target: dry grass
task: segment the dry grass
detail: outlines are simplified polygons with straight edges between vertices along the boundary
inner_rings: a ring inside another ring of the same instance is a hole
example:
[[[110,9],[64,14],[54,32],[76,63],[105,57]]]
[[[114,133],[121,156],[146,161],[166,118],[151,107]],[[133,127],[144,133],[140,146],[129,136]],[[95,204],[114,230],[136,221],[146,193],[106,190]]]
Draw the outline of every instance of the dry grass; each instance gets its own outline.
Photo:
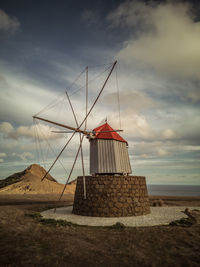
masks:
[[[167,226],[143,228],[134,228],[112,227],[108,228],[96,227],[81,227],[70,224],[54,223],[43,223],[38,215],[37,211],[45,208],[45,204],[49,208],[55,205],[51,203],[36,203],[33,205],[28,204],[15,206],[11,205],[0,207],[0,244],[1,266],[199,266],[200,258],[200,225],[188,227]]]

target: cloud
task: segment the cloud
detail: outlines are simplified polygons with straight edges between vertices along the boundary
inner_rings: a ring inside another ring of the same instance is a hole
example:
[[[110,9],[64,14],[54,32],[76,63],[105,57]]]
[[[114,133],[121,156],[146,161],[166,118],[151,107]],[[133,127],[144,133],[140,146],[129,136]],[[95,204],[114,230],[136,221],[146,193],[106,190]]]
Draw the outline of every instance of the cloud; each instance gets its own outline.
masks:
[[[162,157],[162,158],[167,157],[169,160],[169,162],[178,161],[182,162],[184,158],[184,160],[189,162],[193,160],[194,161],[199,161],[200,146],[194,145],[188,145],[183,143],[185,142],[177,142],[177,140],[156,140],[156,139],[149,142],[148,140],[146,141],[142,141],[138,142],[132,141],[131,142],[129,146],[129,149],[134,156],[138,159],[144,159],[148,160],[154,159],[156,160]]]
[[[20,25],[20,24],[19,20],[15,17],[11,17],[7,14],[6,13],[6,12],[1,9],[0,10],[0,31],[1,31],[13,34],[19,29]]]
[[[166,150],[162,148],[158,149],[157,153],[158,151],[158,155],[163,156],[169,155],[169,152]]]
[[[0,80],[0,91],[1,89],[0,101],[5,104],[0,105],[0,120],[3,121],[13,122],[21,124],[25,122],[25,123],[30,124],[33,115],[45,107],[51,102],[51,107],[43,113],[45,117],[54,119],[58,114],[59,110],[63,109],[66,104],[66,96],[63,91],[61,96],[56,90],[53,92],[48,88],[43,86],[37,82],[24,75],[16,75],[2,68],[0,70],[3,74]],[[59,119],[63,119],[64,115],[66,119],[66,112],[60,113]],[[65,97],[65,103],[63,100]]]
[[[114,10],[110,13],[108,14],[107,18],[111,23],[110,27],[113,28],[118,27],[123,28],[129,26],[129,27],[136,26],[141,30],[141,28],[146,28],[150,21],[150,16],[152,8],[152,7],[147,5],[142,2],[136,1],[126,1],[121,4]]]
[[[97,24],[99,21],[99,15],[97,13],[90,9],[84,9],[83,13],[81,15],[82,20],[86,22],[88,22],[86,23],[90,25]]]
[[[189,95],[187,95],[189,99],[190,99],[194,102],[199,102],[200,100],[200,91],[196,89],[197,90],[190,90],[187,94]]]
[[[33,158],[33,154],[30,152],[24,152],[20,154],[17,154],[17,155],[21,160],[26,161],[29,159]]]
[[[162,137],[166,139],[170,139],[174,137],[175,136],[175,132],[171,129],[167,129],[163,131],[161,135]]]
[[[17,153],[15,152],[11,153],[10,157],[11,156],[13,158],[19,158],[24,161],[26,161],[30,159],[34,158],[34,156],[31,152],[27,151],[25,151],[21,153]]]
[[[5,138],[17,139],[24,138],[29,138],[33,139],[38,138],[41,140],[50,139],[58,139],[63,137],[63,134],[56,133],[52,133],[52,131],[57,131],[60,129],[53,127],[51,127],[47,125],[42,124],[38,124],[30,126],[20,126],[16,128],[14,128],[11,124],[7,122],[4,122],[0,124],[0,133],[2,133]]]
[[[153,100],[143,93],[138,91],[130,90],[125,89],[119,93],[119,97],[120,107],[122,110],[126,110],[128,109],[136,112],[153,107],[155,104]],[[108,105],[108,107],[115,104],[116,106],[118,103],[118,97],[117,93],[112,93],[105,95],[102,101]]]
[[[7,155],[6,153],[0,153],[0,161],[1,163],[4,162],[4,158],[8,156]]]
[[[176,82],[164,79],[149,71],[144,71],[139,68],[135,61],[131,63],[131,68],[123,68],[125,64],[120,60],[121,69],[118,73],[122,126],[124,132],[120,133],[128,142],[130,154],[133,159],[133,166],[141,166],[141,176],[146,168],[148,169],[147,174],[149,176],[149,170],[153,172],[152,178],[154,180],[158,165],[160,169],[158,173],[163,175],[165,168],[169,172],[173,169],[178,172],[176,168],[182,168],[198,158],[199,152],[199,113],[196,103],[199,98],[199,83],[195,83],[193,90],[191,87],[191,82],[185,83],[185,81],[176,80]],[[31,122],[31,116],[40,110],[56,97],[52,93],[54,86],[49,84],[45,85],[39,80],[30,79],[25,73],[20,74],[2,67],[4,78],[0,76],[1,88],[1,102],[5,104],[0,107],[0,112],[2,115],[2,120],[7,122],[0,126],[3,130],[0,150],[7,153],[6,163],[1,164],[5,169],[14,171],[14,164],[26,164],[25,160],[32,160],[31,155],[23,152],[36,154],[37,151],[32,140],[34,137],[32,126],[28,126]],[[117,106],[117,96],[111,82],[116,73],[113,73],[100,100],[95,107],[88,121],[88,128],[94,128],[104,117],[108,116],[108,122],[114,128],[119,128]],[[62,63],[56,64],[49,70],[48,76],[56,77],[56,80],[64,80],[67,84],[72,81],[77,69],[73,72]],[[63,154],[64,166],[70,167],[79,142],[79,136],[77,135]],[[84,90],[78,94],[70,95],[73,104],[78,116],[85,116],[84,97]],[[70,110],[64,114],[66,108],[66,102],[62,110],[59,102],[60,113],[56,120],[60,121],[60,115],[65,114],[62,122],[71,125],[75,124]],[[97,83],[93,83],[89,85],[90,102],[89,107],[95,98],[99,88]],[[52,145],[56,144],[56,155],[64,144],[62,140],[55,139]],[[49,119],[53,120],[55,111],[53,108],[44,113]],[[89,147],[88,140],[85,140],[84,147],[84,157],[89,154]],[[148,27],[141,22],[140,30],[147,32]],[[48,154],[49,162],[55,159],[55,155]],[[138,31],[134,38],[138,39],[142,31]],[[50,127],[42,130],[48,135]],[[47,148],[45,142],[42,142],[43,148]],[[76,88],[73,87],[69,94],[74,92]],[[90,70],[90,79],[93,77]],[[83,84],[85,84],[84,75],[83,76]],[[54,88],[64,87],[59,85]],[[184,163],[180,164],[184,157]],[[76,87],[81,87],[78,83]],[[110,92],[106,97],[106,92]],[[46,117],[42,113],[41,117]],[[76,174],[80,175],[81,171]],[[53,91],[57,94],[56,90]],[[190,170],[193,171],[191,166]]]
[[[94,117],[99,116],[99,120],[100,124],[104,122],[106,117],[109,123],[115,130],[121,128],[125,132],[121,134],[127,139],[138,138],[143,138],[145,139],[152,138],[155,134],[147,120],[146,115],[143,114],[144,111],[147,111],[157,105],[150,97],[144,93],[139,91],[132,90],[131,91],[132,87],[129,83],[125,83],[120,91],[119,96],[119,103],[118,100],[118,93],[114,92],[106,94],[100,100],[97,105],[97,111]],[[102,109],[102,106],[106,106],[106,109]],[[130,88],[129,90],[125,88]]]
[[[154,4],[146,4],[133,1],[129,1],[122,4],[107,17],[112,23],[113,26],[128,27],[132,33],[130,38],[125,43],[118,55],[119,58],[129,64],[138,64],[144,68],[151,67],[159,73],[176,77],[187,77],[200,79],[200,22],[194,21],[194,17],[191,11],[190,5],[186,3],[174,2],[161,3],[151,2]]]
[[[13,130],[13,126],[8,122],[4,122],[0,124],[0,132],[8,134],[12,132]]]
[[[124,129],[129,136],[131,135],[131,138],[136,137],[134,138],[138,138],[151,139],[154,135],[154,133],[151,127],[147,121],[144,115],[139,114],[135,114],[131,115],[127,110],[126,114],[122,114],[124,123]]]

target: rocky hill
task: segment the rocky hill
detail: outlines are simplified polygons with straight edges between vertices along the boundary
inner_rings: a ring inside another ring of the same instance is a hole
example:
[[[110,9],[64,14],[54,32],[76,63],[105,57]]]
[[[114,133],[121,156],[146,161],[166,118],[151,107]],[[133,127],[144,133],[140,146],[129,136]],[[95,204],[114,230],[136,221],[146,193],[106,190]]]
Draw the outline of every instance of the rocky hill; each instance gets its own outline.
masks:
[[[0,194],[59,194],[62,192],[64,185],[59,183],[49,174],[46,177],[42,182],[41,180],[43,176],[44,176],[46,172],[44,168],[39,165],[35,164],[33,164],[24,170],[24,171],[16,173],[10,176],[3,180],[0,180]],[[74,194],[76,185],[76,182],[72,182],[66,186],[65,194]]]

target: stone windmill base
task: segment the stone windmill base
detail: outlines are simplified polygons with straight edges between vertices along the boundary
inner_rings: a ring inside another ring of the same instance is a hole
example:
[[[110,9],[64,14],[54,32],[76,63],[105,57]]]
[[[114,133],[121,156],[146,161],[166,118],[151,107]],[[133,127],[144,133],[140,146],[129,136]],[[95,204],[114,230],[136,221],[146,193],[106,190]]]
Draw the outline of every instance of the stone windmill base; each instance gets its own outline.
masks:
[[[88,198],[84,199],[83,190],[83,177],[81,176],[77,177],[77,182],[75,195],[73,209],[72,213],[79,215],[101,217],[121,217],[132,216],[145,215],[150,213],[150,207],[145,177],[141,176],[123,176],[102,175],[98,176],[85,176],[87,197]]]

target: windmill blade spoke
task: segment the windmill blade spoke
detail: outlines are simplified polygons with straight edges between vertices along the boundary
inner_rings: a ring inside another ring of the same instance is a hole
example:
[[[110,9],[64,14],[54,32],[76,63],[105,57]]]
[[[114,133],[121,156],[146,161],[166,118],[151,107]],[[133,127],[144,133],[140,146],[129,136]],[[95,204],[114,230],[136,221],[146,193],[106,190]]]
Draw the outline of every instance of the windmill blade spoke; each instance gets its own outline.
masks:
[[[75,132],[74,132],[63,148],[58,155],[51,166],[41,180],[42,181],[43,181],[53,167],[63,152],[67,146],[74,136],[75,134]]]
[[[82,126],[87,119],[93,109],[97,102],[105,87],[105,85],[106,85],[109,78],[111,74],[112,73],[115,66],[117,62],[116,60],[113,64],[113,65],[103,85],[98,95],[93,104],[88,112],[86,116],[80,125],[79,128]]]
[[[56,121],[52,121],[41,117],[35,116],[32,117],[35,119],[42,120],[42,121],[56,125],[61,127],[66,128],[69,130],[75,131],[76,132],[80,132],[86,135],[88,134],[87,132],[79,129],[81,126],[79,128],[75,128],[70,126],[55,122]]]
[[[73,131],[52,131],[50,132],[57,133],[73,133]]]
[[[60,201],[63,195],[65,190],[70,178],[71,178],[72,173],[74,169],[78,156],[82,146],[82,142],[84,137],[84,135],[82,135],[81,141],[75,157],[71,170],[68,176],[68,178],[66,182],[62,192],[60,196],[58,201]]]
[[[81,156],[82,170],[83,174],[83,178],[84,192],[84,197],[86,200],[86,192],[85,177],[85,170],[84,166],[83,153],[82,142],[81,137],[81,133],[79,133],[80,142]],[[73,107],[71,101],[67,92],[66,90],[66,94],[71,108],[76,124],[78,129],[78,121]]]
[[[71,101],[67,92],[68,91],[65,91],[67,98],[71,108],[74,118],[74,119],[76,123],[77,129],[78,127],[78,123],[77,118],[72,105]]]
[[[95,133],[102,133],[115,132],[122,132],[124,130],[114,130],[112,131],[95,131]]]
[[[88,107],[88,65],[86,68],[86,115],[87,117]],[[87,127],[87,119],[86,117],[85,124],[85,129],[84,127],[85,131]]]
[[[83,176],[83,187],[84,199],[88,198],[87,197],[86,189],[85,174],[84,162],[83,157],[83,153],[82,144],[81,146],[81,158],[82,162]],[[86,99],[86,117],[84,130],[86,131],[87,125],[87,120],[88,104],[88,65],[86,68],[86,97],[85,95]]]

